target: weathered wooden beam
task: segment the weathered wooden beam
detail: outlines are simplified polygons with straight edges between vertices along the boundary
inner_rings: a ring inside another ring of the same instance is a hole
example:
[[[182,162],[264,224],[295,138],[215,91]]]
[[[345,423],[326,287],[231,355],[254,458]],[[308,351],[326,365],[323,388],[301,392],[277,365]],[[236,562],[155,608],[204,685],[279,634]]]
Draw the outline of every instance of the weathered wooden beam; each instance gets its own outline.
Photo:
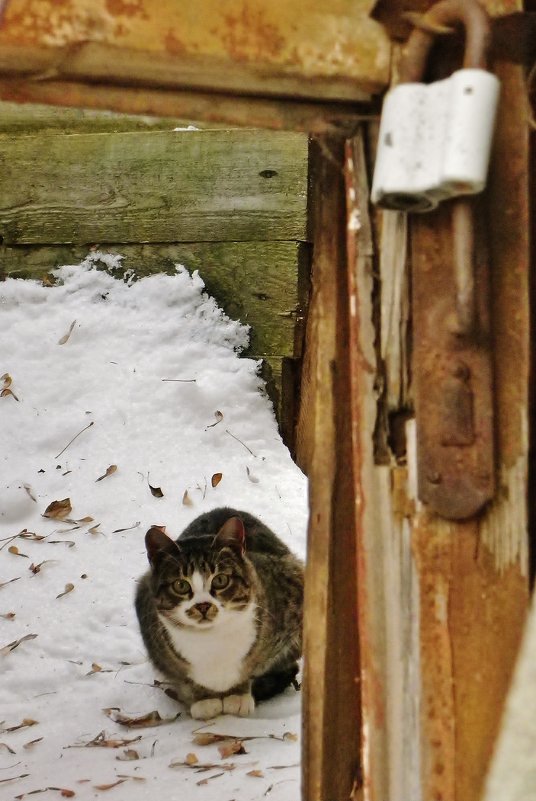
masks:
[[[344,224],[344,187],[342,179],[343,148],[341,140],[321,139],[313,147],[313,232],[312,295],[307,325],[305,358],[302,382],[302,398],[297,436],[297,461],[309,477],[310,515],[305,587],[305,613],[304,736],[302,797],[308,801],[357,798],[360,785],[360,685],[357,622],[357,593],[355,547],[355,504],[351,447],[348,354],[348,313]]]
[[[421,602],[420,633],[423,692],[421,698],[422,784],[425,796],[465,801],[479,798],[496,736],[519,645],[528,599],[528,540],[526,503],[528,442],[527,437],[529,356],[529,332],[528,145],[524,106],[524,90],[520,68],[502,64],[499,72],[503,85],[487,200],[492,270],[491,324],[494,355],[498,490],[495,499],[483,515],[465,523],[448,524],[419,509],[414,519],[414,554],[418,565]],[[427,256],[431,269],[441,269],[442,258],[438,248],[438,232],[419,222],[413,225],[412,252]]]
[[[0,99],[21,104],[37,103],[78,108],[109,110],[127,114],[175,118],[179,117],[191,121],[202,121],[205,125],[309,132],[319,134],[352,134],[360,120],[370,118],[371,114],[377,114],[377,106],[324,102],[297,102],[292,99],[272,99],[219,93],[201,92],[185,89],[166,90],[142,87],[125,87],[50,80],[45,81],[25,80],[0,76]]]
[[[381,227],[371,238],[368,223],[368,190],[363,184],[363,151],[354,143],[347,153],[349,238],[351,409],[357,526],[360,649],[363,678],[363,717],[367,740],[363,758],[365,796],[372,801],[417,799],[451,801],[479,801],[520,640],[527,604],[527,490],[529,341],[528,150],[520,69],[502,64],[499,75],[504,82],[488,197],[488,222],[492,260],[492,304],[499,491],[484,516],[464,523],[448,523],[430,513],[416,498],[416,439],[412,408],[411,374],[405,342],[408,322],[405,226],[393,211],[380,214]],[[440,231],[420,222],[412,232],[412,252],[428,259],[431,269],[441,269]],[[374,257],[372,242],[380,242]]]
[[[307,136],[290,133],[273,133],[246,131],[203,131],[188,133],[163,132],[9,137],[2,138],[0,169],[2,196],[0,203],[0,234],[6,244],[45,243],[220,241],[306,239]]]
[[[190,5],[168,0],[139,0],[135,3],[113,3],[108,0],[63,0],[60,6],[53,0],[10,0],[3,16],[0,46],[4,48],[3,68],[13,71],[38,70],[44,78],[49,72],[77,79],[138,82],[142,85],[188,86],[213,91],[286,95],[318,98],[359,100],[384,86],[388,80],[390,51],[388,39],[381,26],[370,18],[371,0],[342,0],[328,7],[322,0],[304,0],[299,3],[275,0],[268,4],[261,0],[199,0],[193,14]],[[113,55],[118,48],[122,56]]]
[[[77,108],[57,107],[41,104],[6,102],[0,101],[0,134],[49,133],[96,133],[145,130],[171,130],[177,127],[187,127],[192,121],[176,118],[162,118],[145,115],[137,115],[121,114],[109,111]]]

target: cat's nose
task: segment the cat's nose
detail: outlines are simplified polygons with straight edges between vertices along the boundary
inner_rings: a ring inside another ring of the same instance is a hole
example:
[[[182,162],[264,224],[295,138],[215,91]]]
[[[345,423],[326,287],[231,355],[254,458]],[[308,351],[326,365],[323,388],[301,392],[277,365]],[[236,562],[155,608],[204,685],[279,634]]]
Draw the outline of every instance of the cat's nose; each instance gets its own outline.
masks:
[[[195,605],[195,608],[200,612],[203,617],[206,617],[207,614],[212,605],[210,602],[200,602]]]

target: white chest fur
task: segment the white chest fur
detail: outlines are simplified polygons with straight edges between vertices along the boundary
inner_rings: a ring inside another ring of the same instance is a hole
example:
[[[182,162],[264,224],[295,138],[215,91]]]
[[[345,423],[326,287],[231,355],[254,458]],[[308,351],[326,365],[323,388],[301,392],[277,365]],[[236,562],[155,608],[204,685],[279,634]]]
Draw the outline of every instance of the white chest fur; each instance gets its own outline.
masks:
[[[221,610],[220,617],[210,629],[204,631],[193,627],[177,627],[165,619],[161,619],[171,639],[174,648],[190,665],[189,677],[197,684],[217,692],[224,692],[232,688],[243,680],[243,661],[256,639],[255,619],[255,604],[242,611]]]

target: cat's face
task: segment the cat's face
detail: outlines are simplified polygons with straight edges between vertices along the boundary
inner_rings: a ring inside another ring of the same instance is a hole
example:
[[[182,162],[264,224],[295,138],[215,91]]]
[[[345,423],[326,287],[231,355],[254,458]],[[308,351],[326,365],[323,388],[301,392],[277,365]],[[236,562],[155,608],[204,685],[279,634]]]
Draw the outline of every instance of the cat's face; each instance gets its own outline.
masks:
[[[245,557],[243,549],[244,545],[243,523],[237,518],[231,518],[215,536],[205,535],[183,540],[178,544],[157,528],[151,528],[146,535],[146,544],[153,575],[153,592],[158,611],[164,619],[182,628],[186,627],[200,631],[207,630],[222,624],[231,617],[250,608],[254,598],[254,585],[251,566]]]

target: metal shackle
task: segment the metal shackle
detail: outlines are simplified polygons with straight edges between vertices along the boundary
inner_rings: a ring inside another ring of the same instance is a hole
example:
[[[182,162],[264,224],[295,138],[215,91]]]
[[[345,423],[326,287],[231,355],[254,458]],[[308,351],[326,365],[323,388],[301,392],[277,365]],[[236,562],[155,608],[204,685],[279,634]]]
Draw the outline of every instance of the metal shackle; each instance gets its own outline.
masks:
[[[491,40],[491,25],[488,13],[476,0],[441,0],[425,13],[407,41],[400,66],[400,83],[418,82],[422,80],[426,67],[428,56],[436,37],[435,27],[463,26],[465,33],[465,42],[463,68],[487,69],[487,58]]]

